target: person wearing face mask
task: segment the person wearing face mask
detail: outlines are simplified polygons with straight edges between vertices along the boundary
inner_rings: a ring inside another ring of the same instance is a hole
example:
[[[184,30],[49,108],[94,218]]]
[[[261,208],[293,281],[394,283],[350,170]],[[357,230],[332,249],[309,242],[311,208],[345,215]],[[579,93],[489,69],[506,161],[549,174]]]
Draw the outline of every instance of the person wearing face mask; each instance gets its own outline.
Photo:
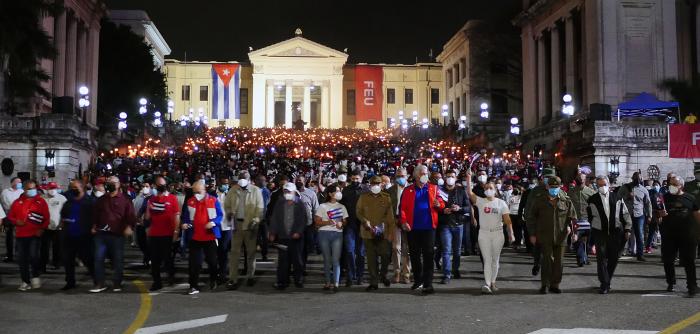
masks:
[[[229,260],[229,280],[226,287],[230,290],[236,290],[240,286],[239,277],[239,266],[241,254],[241,248],[245,246],[246,256],[244,259],[246,268],[246,284],[251,287],[256,283],[255,276],[256,263],[255,258],[258,230],[259,225],[263,218],[264,212],[264,206],[261,189],[250,182],[250,175],[247,171],[239,174],[237,185],[227,193],[224,208],[228,219],[233,221],[232,251]]]
[[[221,205],[217,199],[207,193],[204,181],[202,180],[194,183],[192,188],[194,196],[188,199],[186,204],[187,208],[187,212],[183,216],[181,228],[186,231],[191,231],[191,239],[188,246],[189,250],[189,260],[188,267],[190,288],[186,294],[193,295],[199,293],[199,276],[202,264],[202,254],[204,254],[204,259],[207,264],[209,275],[209,287],[212,291],[216,289],[217,285],[217,252],[216,241],[220,236],[221,221],[224,217]]]
[[[63,260],[62,259],[65,270],[65,278],[66,284],[61,290],[66,291],[76,287],[75,272],[75,262],[76,258],[80,259],[87,269],[89,274],[93,276],[94,267],[93,252],[93,243],[92,236],[90,232],[93,213],[93,209],[95,200],[92,196],[88,196],[84,191],[82,182],[78,180],[72,180],[67,193],[67,200],[63,206],[60,213],[61,219],[61,226],[60,230]]]
[[[472,208],[467,193],[464,188],[456,186],[456,175],[455,171],[451,170],[445,173],[446,178],[445,185],[442,190],[447,196],[446,208],[440,212],[438,216],[438,231],[442,246],[439,250],[444,266],[441,284],[449,284],[452,278],[462,278],[459,271],[460,265],[460,261],[462,238],[465,225],[471,223]]]
[[[418,164],[415,168],[413,174],[415,181],[413,185],[406,188],[402,194],[400,208],[400,224],[404,230],[408,231],[409,246],[414,282],[412,290],[422,289],[422,294],[431,294],[435,292],[432,286],[434,253],[435,230],[438,224],[438,212],[445,209],[445,203],[439,195],[437,186],[429,183],[429,174],[427,166]]]
[[[370,276],[370,283],[366,290],[369,291],[377,290],[379,282],[383,283],[385,287],[390,286],[390,280],[386,277],[388,270],[390,255],[389,242],[393,240],[393,233],[388,233],[395,230],[395,226],[391,198],[387,193],[381,191],[381,177],[377,176],[373,176],[370,180],[370,192],[361,194],[358,200],[357,207],[357,217],[361,225],[360,234],[366,247],[367,261],[367,265]],[[381,261],[381,270],[377,261],[378,256]]]
[[[104,181],[98,181],[93,188],[93,191],[91,196],[95,201],[105,195],[106,191],[105,192]]]
[[[630,241],[630,253],[636,256],[638,261],[645,261],[644,255],[644,227],[645,223],[649,223],[651,219],[651,201],[647,189],[642,186],[640,172],[635,172],[632,176],[632,182],[626,184],[620,187],[618,191],[620,198],[622,198],[630,211],[633,221],[634,240]],[[634,247],[631,247],[632,241],[634,241]]]
[[[500,259],[500,254],[504,244],[504,240],[503,225],[506,224],[510,243],[515,240],[510,219],[510,211],[508,206],[505,201],[496,197],[497,191],[494,183],[490,182],[484,185],[486,198],[479,198],[473,191],[468,191],[469,199],[474,202],[479,214],[479,224],[480,226],[478,240],[479,246],[483,259],[485,285],[481,288],[482,293],[491,294],[495,293],[498,289],[495,284],[498,272]]]
[[[113,268],[113,292],[122,292],[124,246],[126,237],[131,235],[137,219],[132,201],[120,190],[120,182],[118,177],[110,176],[104,185],[106,193],[97,200],[94,210],[95,215],[92,226],[92,232],[94,236],[95,253],[94,258],[95,285],[89,292],[94,293],[99,293],[106,290],[104,261],[107,253],[111,254],[111,261]]]
[[[436,185],[438,190],[438,193],[442,198],[445,202],[447,200],[447,196],[442,187],[444,184],[441,173],[437,172],[433,172],[430,174],[429,181],[430,183]],[[442,256],[442,240],[438,234],[435,239],[435,246],[434,257],[435,267],[438,271],[442,270],[442,262],[441,264]],[[439,229],[440,213],[438,213],[438,231]]]
[[[696,268],[695,261],[696,249],[698,244],[697,237],[700,226],[700,209],[695,198],[683,191],[684,183],[682,178],[674,175],[669,181],[668,193],[663,196],[663,209],[658,213],[662,220],[660,225],[662,241],[661,250],[668,292],[675,291],[676,278],[675,271],[675,264],[676,254],[680,258],[680,262],[685,271],[688,291],[688,297],[694,297],[697,293]]]
[[[5,213],[8,215],[12,204],[24,193],[22,181],[19,177],[13,177],[10,182],[10,187],[3,190],[0,194],[0,204]],[[14,258],[14,227],[10,222],[5,219],[4,221],[3,228],[5,232],[5,237],[6,255],[3,260],[5,262],[13,262]]]
[[[329,185],[325,190],[327,202],[320,204],[315,214],[315,226],[319,229],[318,234],[319,242],[323,257],[324,263],[324,271],[326,282],[323,289],[328,290],[333,289],[334,293],[338,291],[340,276],[340,260],[342,252],[342,247],[343,237],[342,230],[349,216],[345,207],[337,201],[342,200],[342,194],[335,185]]]
[[[571,225],[577,218],[573,204],[568,196],[560,188],[562,183],[560,177],[550,175],[547,179],[547,194],[533,197],[527,212],[527,221],[528,230],[532,232],[529,239],[533,244],[537,244],[541,247],[542,259],[541,284],[540,293],[545,295],[548,291],[557,294],[562,293],[560,286],[563,270],[563,257],[566,246],[566,240],[571,231]]]
[[[407,232],[397,225],[394,229],[394,235],[392,245],[392,264],[394,272],[394,283],[408,284],[410,281],[410,275],[411,271],[410,262],[408,251],[408,241]],[[385,190],[391,197],[393,213],[397,222],[400,214],[400,208],[399,204],[402,193],[407,185],[407,170],[402,167],[397,169],[395,176],[395,185]]]
[[[599,294],[608,294],[610,290],[610,284],[619,260],[620,252],[626,240],[630,238],[632,224],[629,212],[623,200],[616,193],[611,191],[608,177],[600,175],[596,179],[598,192],[589,197],[587,206],[585,210],[587,219],[590,224],[591,231],[596,247],[597,268],[598,278],[600,282]]]
[[[541,184],[536,179],[532,180],[531,186],[521,200],[519,211],[522,211],[521,218],[525,221],[526,247],[532,250],[533,261],[532,276],[536,276],[540,271],[541,257],[541,245],[531,242],[532,238],[531,238],[536,232],[530,229],[530,222],[528,222],[529,214],[532,204],[535,203],[535,199],[543,197],[547,197],[548,191],[547,183],[549,178],[556,177],[555,170],[554,168],[544,168],[542,177],[543,181]],[[558,192],[560,197],[567,195],[561,188]],[[533,183],[537,186],[532,187]]]
[[[175,271],[172,254],[172,242],[179,236],[180,216],[180,210],[176,197],[168,192],[165,178],[158,176],[155,180],[154,184],[158,194],[148,198],[145,219],[151,222],[148,231],[148,243],[152,260],[151,273],[154,282],[148,291],[156,291],[162,289],[161,272],[161,264],[165,264],[165,269],[168,275],[170,285],[174,284],[174,279]]]
[[[133,200],[134,207],[136,214],[137,220],[134,234],[135,242],[143,256],[142,261],[144,267],[147,268],[150,266],[150,251],[148,243],[148,239],[146,231],[150,224],[150,221],[145,218],[148,200],[153,196],[154,188],[152,188],[150,183],[144,182],[141,189],[138,194]]]
[[[661,218],[658,213],[663,210],[663,196],[661,193],[661,189],[659,181],[654,180],[652,186],[650,191],[649,189],[649,194],[652,207],[652,219],[649,225],[648,232],[646,240],[645,251],[646,254],[651,254],[656,246],[660,241],[659,232],[659,225]]]
[[[50,224],[50,215],[48,206],[45,200],[38,194],[36,182],[30,180],[25,183],[24,187],[25,191],[13,202],[7,215],[7,219],[13,224],[16,230],[16,242],[17,258],[20,271],[21,280],[20,291],[26,291],[32,289],[37,289],[41,287],[41,283],[40,276],[41,272],[40,263],[40,239],[43,232]]]
[[[521,217],[519,213],[520,204],[522,196],[522,186],[518,185],[513,187],[512,193],[507,202],[510,210],[510,217],[513,227],[514,232],[515,240],[513,244],[513,249],[517,251],[523,245],[524,233],[524,225],[522,221]]]
[[[265,217],[259,225],[259,229],[258,238],[257,242],[260,247],[260,251],[262,258],[262,262],[269,262],[268,256],[269,242],[267,237],[268,231],[268,222]],[[255,178],[255,185],[261,190],[263,201],[264,212],[267,212],[271,197],[271,193],[272,193],[268,187],[267,178],[263,175],[257,175]]]
[[[60,213],[63,206],[66,201],[66,197],[58,193],[58,185],[54,182],[50,182],[45,186],[46,193],[42,196],[49,207],[50,219],[50,223],[48,227],[42,235],[41,242],[41,268],[43,273],[45,273],[47,265],[49,262],[49,250],[51,250],[52,256],[51,264],[54,270],[58,269],[61,263],[59,229],[60,231]]]
[[[576,244],[577,263],[579,267],[590,264],[588,257],[588,247],[591,230],[589,218],[587,212],[589,198],[597,193],[596,191],[586,185],[586,181],[587,175],[583,173],[579,172],[575,178],[576,187],[570,188],[568,193],[571,199],[578,218],[577,222],[574,225],[574,237]]]
[[[302,257],[304,232],[308,218],[306,207],[301,201],[295,185],[287,182],[281,190],[283,193],[283,198],[278,201],[272,209],[272,214],[269,227],[270,233],[269,238],[270,242],[276,242],[280,245],[278,249],[277,279],[274,288],[280,290],[286,289],[289,285],[290,267],[293,268],[295,286],[298,288],[303,288],[303,261]]]
[[[344,244],[346,257],[347,273],[346,287],[350,287],[353,283],[357,285],[361,285],[364,272],[365,260],[365,247],[360,236],[360,223],[357,216],[357,202],[361,193],[364,192],[360,184],[361,177],[358,171],[354,171],[351,175],[351,183],[342,190],[342,200],[339,202],[346,207],[349,215],[348,222],[344,231]]]
[[[217,239],[218,276],[219,284],[223,284],[228,281],[228,265],[229,257],[228,257],[231,247],[232,231],[233,223],[228,219],[222,219],[221,226],[221,237]],[[217,200],[221,203],[225,203],[225,200],[230,188],[229,179],[226,177],[221,177],[219,181],[216,193]],[[224,217],[227,217],[227,212],[224,205]]]
[[[319,203],[317,194],[310,188],[305,186],[306,180],[303,176],[298,176],[295,181],[295,185],[300,196],[302,202],[307,209],[307,216],[309,219],[306,226],[304,238],[305,245],[303,251],[304,270],[306,273],[306,265],[308,261],[308,255],[316,249],[315,240],[317,240],[316,235],[316,231],[313,225],[313,218],[314,214],[318,209]]]

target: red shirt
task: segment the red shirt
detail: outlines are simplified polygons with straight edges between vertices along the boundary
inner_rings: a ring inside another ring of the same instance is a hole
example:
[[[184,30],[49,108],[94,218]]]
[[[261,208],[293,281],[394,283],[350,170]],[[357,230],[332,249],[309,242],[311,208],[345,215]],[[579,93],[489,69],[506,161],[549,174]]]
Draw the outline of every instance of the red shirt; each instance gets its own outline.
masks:
[[[148,236],[155,237],[171,237],[176,229],[175,222],[175,216],[180,213],[177,197],[171,193],[167,195],[163,195],[151,196],[148,200],[147,208],[149,213],[151,222],[148,234]]]
[[[16,237],[20,238],[33,237],[37,236],[37,232],[45,229],[48,227],[50,220],[50,215],[47,203],[41,196],[37,195],[30,198],[23,194],[11,205],[10,211],[7,217],[16,227]],[[17,221],[23,221],[25,225],[21,226],[16,225]]]
[[[213,209],[216,201],[216,199],[208,195],[207,194],[204,200],[198,202],[194,196],[189,199],[187,203],[188,206],[195,209],[194,217],[190,220],[193,227],[193,234],[192,239],[196,241],[212,241],[217,239],[212,229],[207,229],[206,225],[210,222],[209,218],[208,209]]]

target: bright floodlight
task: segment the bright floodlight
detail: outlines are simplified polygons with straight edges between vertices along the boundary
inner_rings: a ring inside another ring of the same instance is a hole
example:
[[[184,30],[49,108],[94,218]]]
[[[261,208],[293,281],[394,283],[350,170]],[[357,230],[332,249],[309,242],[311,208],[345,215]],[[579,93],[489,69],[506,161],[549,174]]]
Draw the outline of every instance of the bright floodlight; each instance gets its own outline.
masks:
[[[154,114],[155,117],[157,118],[161,117],[161,113],[158,111],[157,110]]]
[[[119,118],[123,120],[127,118],[127,114],[124,112],[120,112],[119,114]]]
[[[480,117],[483,118],[489,118],[489,112],[486,110],[482,110],[481,114],[480,112]]]
[[[462,121],[466,121],[467,117],[466,119],[466,115],[462,115],[461,117],[460,115],[460,120]]]
[[[419,115],[418,114],[418,111],[416,110],[415,110],[411,113],[415,116]]]
[[[513,117],[510,119],[510,123],[513,125],[517,125],[519,121],[517,117]]]
[[[171,100],[169,100],[167,105],[169,106],[167,107],[174,107],[174,102]]]
[[[403,110],[399,110],[398,113],[399,115],[403,115],[404,113],[404,111]]]
[[[563,97],[563,101],[566,103],[570,103],[572,100],[572,96],[569,94],[565,94]]]
[[[485,110],[489,108],[487,107],[489,107],[487,103],[483,102],[485,103],[481,103],[480,108],[481,110]]]
[[[187,125],[187,121],[185,120],[181,120],[180,123],[181,126],[184,127]]]
[[[87,100],[83,98],[79,99],[79,107],[86,107]]]
[[[89,89],[85,86],[81,86],[78,91],[79,93],[79,94],[83,95],[87,95],[89,93]]]
[[[569,116],[574,115],[574,107],[571,105],[566,105],[568,106],[564,106],[563,111],[564,114],[569,115]]]
[[[146,113],[147,112],[147,108],[145,106],[141,106],[139,109],[139,113],[142,115]]]
[[[442,106],[442,110],[445,111],[449,110],[448,109],[448,105],[447,104],[443,104]]]
[[[442,115],[443,117],[447,117],[448,115],[448,111],[443,109]]]
[[[139,99],[139,104],[143,106],[145,106],[147,103],[148,102],[147,99],[142,97],[142,98]]]

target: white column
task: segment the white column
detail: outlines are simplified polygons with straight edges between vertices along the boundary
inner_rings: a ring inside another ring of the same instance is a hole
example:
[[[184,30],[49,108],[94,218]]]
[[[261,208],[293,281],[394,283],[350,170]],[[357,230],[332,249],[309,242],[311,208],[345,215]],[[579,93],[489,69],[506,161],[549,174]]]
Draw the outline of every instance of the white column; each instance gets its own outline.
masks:
[[[328,82],[324,82],[322,85],[321,100],[322,98],[321,115],[321,127],[326,128],[330,128],[330,101],[329,86]]]
[[[53,95],[56,97],[65,96],[65,85],[66,45],[66,14],[64,10],[61,10],[55,18],[54,35],[54,43],[57,53],[53,65]]]
[[[305,84],[304,88],[303,103],[303,119],[306,123],[305,128],[309,128],[311,125],[311,96],[310,84]]]
[[[275,102],[274,97],[275,91],[274,93],[275,86],[271,83],[267,83],[266,92],[267,90],[266,117],[266,127],[275,127]]]
[[[565,19],[565,61],[566,79],[565,83],[566,89],[566,93],[574,94],[574,98],[579,98],[578,94],[575,90],[576,71],[575,56],[575,44],[574,37],[575,39],[574,22],[572,17],[570,14]]]
[[[293,123],[293,122],[292,115],[293,117],[292,108],[292,101],[293,97],[292,93],[292,83],[290,82],[286,82],[285,89],[285,127],[287,128],[291,128]]]
[[[543,124],[542,118],[547,110],[546,105],[548,102],[546,99],[546,82],[547,78],[545,78],[546,72],[545,65],[546,67],[546,59],[545,55],[546,49],[546,45],[544,40],[544,36],[540,36],[537,42],[537,104],[538,126]]]
[[[343,80],[342,75],[338,76],[334,76],[331,80],[330,85],[330,120],[330,128],[343,128]]]
[[[555,25],[551,30],[551,54],[550,58],[551,72],[551,100],[552,106],[551,113],[551,119],[555,120],[560,117],[561,107],[560,109],[562,95],[561,91],[560,62],[561,58],[560,47],[560,36],[558,27]]]
[[[93,23],[89,31],[89,48],[91,56],[90,67],[90,76],[88,79],[90,83],[89,87],[92,92],[90,95],[90,100],[91,104],[88,111],[89,113],[88,120],[89,124],[95,126],[97,122],[98,76],[99,60],[99,42],[100,28],[98,23]]]
[[[77,54],[77,19],[73,16],[68,19],[68,28],[66,46],[67,44],[66,53],[66,66],[65,95],[75,97],[77,96],[76,74]],[[77,105],[77,98],[74,103]]]
[[[266,85],[265,79],[262,75],[258,74],[253,74],[253,90],[252,99],[253,107],[251,127],[256,128],[261,128],[267,126],[266,120],[265,99],[266,89],[265,85]]]
[[[537,124],[537,96],[536,65],[537,67],[536,47],[531,24],[523,28],[522,41],[522,49],[523,81],[522,85],[523,89],[523,124],[525,131],[534,128]]]
[[[77,56],[76,65],[77,71],[76,80],[76,84],[78,87],[84,85],[88,86],[87,71],[88,62],[87,59],[87,29],[83,24],[79,24],[78,28],[77,37]],[[90,90],[91,95],[93,94],[92,87],[88,87]]]

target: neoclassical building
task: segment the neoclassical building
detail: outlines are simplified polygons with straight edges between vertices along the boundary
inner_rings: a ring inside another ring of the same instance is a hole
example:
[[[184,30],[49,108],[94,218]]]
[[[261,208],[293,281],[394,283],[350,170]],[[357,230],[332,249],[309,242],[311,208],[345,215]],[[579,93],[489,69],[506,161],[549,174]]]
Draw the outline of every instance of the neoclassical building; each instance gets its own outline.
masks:
[[[521,29],[522,48],[524,137],[527,149],[537,155],[541,149],[546,158],[554,159],[567,178],[572,175],[577,165],[590,165],[597,174],[619,173],[622,181],[626,182],[634,171],[641,170],[645,178],[655,178],[673,170],[684,175],[692,175],[692,161],[668,158],[666,124],[642,119],[612,120],[609,110],[615,111],[618,105],[646,91],[662,100],[671,100],[671,95],[659,87],[661,80],[674,78],[697,80],[700,61],[698,57],[699,34],[698,21],[700,14],[697,1],[675,0],[628,0],[624,1],[576,0],[525,0],[523,10],[512,22]],[[572,95],[575,114],[567,117],[562,112],[564,94]]]
[[[224,125],[230,127],[267,127],[280,126],[291,127],[301,118],[307,127],[339,128],[344,127],[387,127],[393,118],[398,127],[401,111],[406,119],[412,120],[414,113],[419,122],[439,118],[444,97],[441,65],[436,63],[420,63],[411,65],[395,64],[347,64],[348,54],[314,42],[302,36],[302,32],[298,29],[292,38],[264,48],[250,51],[248,62],[210,62],[166,60],[164,69],[166,73],[168,89],[174,105],[173,120],[179,120],[184,116],[190,119],[206,117],[210,126]]]

